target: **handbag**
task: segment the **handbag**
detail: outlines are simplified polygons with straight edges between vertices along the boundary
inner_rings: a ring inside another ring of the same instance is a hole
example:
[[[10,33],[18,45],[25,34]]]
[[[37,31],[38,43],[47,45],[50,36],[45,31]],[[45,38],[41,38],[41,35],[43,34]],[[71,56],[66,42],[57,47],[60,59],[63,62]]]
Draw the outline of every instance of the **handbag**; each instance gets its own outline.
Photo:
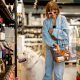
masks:
[[[68,61],[70,58],[70,52],[67,50],[60,50],[59,54],[58,52],[57,54],[56,49],[53,49],[53,47],[50,47],[50,49],[52,56],[53,60],[57,62],[58,63],[65,61]]]

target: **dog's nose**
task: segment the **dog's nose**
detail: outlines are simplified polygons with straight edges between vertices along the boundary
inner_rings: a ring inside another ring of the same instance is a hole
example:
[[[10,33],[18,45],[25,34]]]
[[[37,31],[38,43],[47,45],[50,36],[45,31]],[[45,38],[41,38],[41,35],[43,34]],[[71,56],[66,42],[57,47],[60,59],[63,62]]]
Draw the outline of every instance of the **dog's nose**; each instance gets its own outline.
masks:
[[[25,62],[26,61],[25,57],[24,59],[19,60],[19,63]]]

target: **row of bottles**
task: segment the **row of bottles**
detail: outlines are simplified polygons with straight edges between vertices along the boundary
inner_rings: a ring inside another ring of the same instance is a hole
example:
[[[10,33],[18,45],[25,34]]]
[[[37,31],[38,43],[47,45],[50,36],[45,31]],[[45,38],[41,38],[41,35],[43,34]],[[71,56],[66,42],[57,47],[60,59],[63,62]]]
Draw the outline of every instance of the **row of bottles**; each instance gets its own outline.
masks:
[[[5,71],[5,65],[2,59],[0,59],[0,73],[4,73]]]
[[[32,34],[28,33],[24,36],[27,38],[42,38],[42,34],[37,34],[39,33],[35,34]]]
[[[26,47],[30,47],[34,49],[35,51],[42,50],[42,26],[25,26],[24,30],[25,38],[25,45]]]
[[[6,36],[7,32],[9,36],[10,33],[8,33],[9,31],[6,32],[6,28],[9,27],[10,29],[10,25],[11,27],[13,22],[15,25],[15,19],[14,21],[15,17],[15,14],[13,18],[13,15],[14,14],[13,11],[14,5],[10,5],[9,2],[9,0],[0,0],[0,80],[16,80],[14,79],[9,79],[13,77],[12,76],[10,77],[11,74],[11,72],[9,76],[8,75],[9,78],[7,79],[8,78],[4,79],[4,78],[9,69],[12,64],[12,52],[11,54],[12,50],[11,52],[12,49],[9,49],[12,47],[9,47],[8,43],[6,38],[8,38]],[[10,1],[12,2],[13,0]],[[9,3],[6,3],[7,2]]]
[[[0,41],[5,40],[5,37],[6,33],[5,35],[6,29],[7,27],[14,28],[14,23],[11,23],[5,24],[5,21],[1,15],[0,17]]]
[[[4,80],[15,80],[15,67],[16,66],[12,65],[6,74],[4,78]]]
[[[12,64],[12,58],[11,54],[12,56],[11,50],[7,48],[3,42],[0,42],[0,73],[2,73],[3,72],[4,74],[7,68],[7,66],[13,65]]]
[[[5,30],[6,28],[5,28],[6,27],[6,24],[4,23],[4,20],[2,16],[0,16],[0,73],[5,72],[5,70],[7,65],[12,65],[12,58],[11,55],[9,55],[8,53],[10,53],[8,49],[4,47],[4,45],[2,43],[6,41],[6,39],[5,38],[7,37],[5,36],[6,35],[5,32],[7,31]],[[7,55],[6,55],[7,54]]]
[[[31,27],[26,27],[24,30],[25,37],[28,38],[42,38],[42,27],[36,27],[36,29],[33,25],[33,27],[29,28]]]
[[[0,40],[5,40],[5,25],[4,20],[0,15]]]
[[[24,32],[27,33],[41,33],[42,31],[40,27],[38,30],[38,26],[37,28],[33,28],[29,29],[28,27],[28,29],[24,29]],[[34,26],[33,25],[33,27],[34,27]]]

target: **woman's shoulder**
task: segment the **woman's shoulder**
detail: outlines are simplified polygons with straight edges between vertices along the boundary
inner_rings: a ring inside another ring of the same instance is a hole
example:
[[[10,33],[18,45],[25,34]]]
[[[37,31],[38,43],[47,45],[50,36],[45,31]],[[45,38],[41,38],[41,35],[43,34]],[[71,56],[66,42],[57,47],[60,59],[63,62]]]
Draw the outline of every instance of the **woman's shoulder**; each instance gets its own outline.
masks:
[[[62,15],[60,15],[62,19],[66,19],[66,16]]]
[[[46,18],[43,22],[43,23],[47,23],[51,21],[51,18]]]

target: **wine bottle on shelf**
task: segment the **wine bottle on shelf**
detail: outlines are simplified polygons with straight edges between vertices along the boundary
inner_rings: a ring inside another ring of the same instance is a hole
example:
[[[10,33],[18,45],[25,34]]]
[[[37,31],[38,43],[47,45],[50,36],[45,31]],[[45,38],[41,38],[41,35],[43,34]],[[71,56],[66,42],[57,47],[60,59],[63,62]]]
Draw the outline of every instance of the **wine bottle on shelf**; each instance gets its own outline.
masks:
[[[0,25],[0,40],[5,40],[5,27],[4,29],[5,25],[6,24],[2,23]]]
[[[0,24],[3,23],[3,19],[0,15]]]
[[[4,73],[5,71],[5,65],[2,59],[0,59],[0,73]]]

